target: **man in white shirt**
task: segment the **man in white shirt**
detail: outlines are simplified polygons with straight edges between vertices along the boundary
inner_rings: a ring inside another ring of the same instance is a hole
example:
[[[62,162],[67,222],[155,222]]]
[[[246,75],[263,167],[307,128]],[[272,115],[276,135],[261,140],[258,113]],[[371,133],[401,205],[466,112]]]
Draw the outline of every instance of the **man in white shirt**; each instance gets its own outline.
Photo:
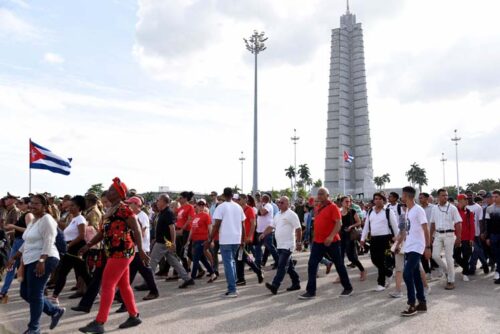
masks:
[[[298,273],[295,270],[292,258],[292,254],[295,248],[300,251],[302,247],[301,241],[302,237],[302,231],[300,221],[297,214],[290,209],[289,198],[283,195],[277,203],[279,207],[280,211],[274,218],[273,222],[264,231],[260,236],[260,239],[264,239],[274,231],[277,244],[278,262],[277,271],[272,283],[266,283],[266,287],[275,295],[276,295],[286,273],[288,273],[292,281],[292,285],[286,291],[291,291],[300,290],[300,281]]]
[[[265,238],[261,239],[260,236],[273,221],[273,208],[270,202],[270,198],[268,194],[262,194],[262,201],[258,207],[257,220],[257,226],[256,230],[257,234],[257,238],[255,248],[255,262],[257,267],[261,268],[262,260],[262,244],[269,251],[274,260],[276,265],[278,262],[278,254],[275,247],[273,243],[273,233],[268,234]]]
[[[402,200],[406,205],[407,209],[405,215],[405,227],[400,229],[406,232],[399,234],[395,247],[397,251],[401,242],[405,241],[404,248],[405,257],[406,259],[403,276],[407,288],[408,302],[409,308],[401,313],[402,316],[411,316],[415,315],[419,312],[427,312],[427,307],[423,283],[420,274],[420,264],[422,255],[428,260],[431,255],[430,238],[427,219],[424,210],[415,203],[415,198],[416,190],[412,187],[403,187]],[[419,304],[415,306],[417,299]]]
[[[398,225],[396,217],[393,211],[388,208],[384,209],[386,198],[384,194],[380,193],[374,193],[373,198],[375,205],[368,213],[362,233],[361,240],[361,246],[364,247],[366,238],[370,235],[370,252],[372,263],[377,267],[378,271],[377,287],[374,290],[378,292],[384,291],[389,286],[393,273],[392,268],[388,268],[386,261],[386,251],[391,248],[390,243],[398,232]],[[386,277],[389,278],[386,285]]]
[[[447,270],[447,281],[446,290],[454,290],[455,273],[453,253],[455,246],[461,245],[461,224],[462,220],[457,208],[448,202],[448,192],[444,189],[438,189],[438,204],[433,207],[431,218],[431,235],[434,239],[433,244],[432,257],[439,266],[441,271]],[[441,257],[441,254],[444,249],[446,265]]]
[[[215,235],[219,234],[219,239],[220,249],[222,257],[227,285],[227,292],[221,297],[228,298],[236,298],[238,295],[236,288],[236,264],[235,260],[238,249],[244,246],[244,231],[245,215],[240,205],[232,201],[233,191],[231,188],[224,188],[223,195],[225,201],[218,206],[214,213],[214,217],[215,222],[210,234],[208,242],[211,243]]]

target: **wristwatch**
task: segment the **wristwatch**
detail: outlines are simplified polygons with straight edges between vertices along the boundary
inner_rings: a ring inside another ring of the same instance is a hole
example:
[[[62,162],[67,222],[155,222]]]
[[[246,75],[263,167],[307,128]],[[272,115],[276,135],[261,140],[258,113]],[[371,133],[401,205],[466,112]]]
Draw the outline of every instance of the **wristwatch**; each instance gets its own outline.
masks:
[[[41,258],[40,260],[39,258],[39,263],[44,263],[45,261],[45,259]]]

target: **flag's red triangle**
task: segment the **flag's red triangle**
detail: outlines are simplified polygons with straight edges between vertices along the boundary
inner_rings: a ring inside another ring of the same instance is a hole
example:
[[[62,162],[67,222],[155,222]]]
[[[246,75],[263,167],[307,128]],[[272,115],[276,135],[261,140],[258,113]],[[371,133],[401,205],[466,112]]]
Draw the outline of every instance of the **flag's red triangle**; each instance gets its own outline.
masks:
[[[30,145],[30,163],[36,162],[36,161],[44,158],[45,157],[31,142]]]

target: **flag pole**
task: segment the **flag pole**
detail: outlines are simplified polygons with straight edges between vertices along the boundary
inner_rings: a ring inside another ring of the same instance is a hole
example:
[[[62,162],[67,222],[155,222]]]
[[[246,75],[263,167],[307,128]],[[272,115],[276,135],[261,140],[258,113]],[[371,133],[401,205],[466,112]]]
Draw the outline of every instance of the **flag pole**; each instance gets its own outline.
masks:
[[[346,151],[344,150],[341,161],[342,165],[343,175],[343,196],[347,195],[346,194],[345,188],[346,184],[345,175],[345,156],[344,156]]]
[[[29,138],[29,166],[28,164],[29,168],[29,195],[31,192],[31,138]]]

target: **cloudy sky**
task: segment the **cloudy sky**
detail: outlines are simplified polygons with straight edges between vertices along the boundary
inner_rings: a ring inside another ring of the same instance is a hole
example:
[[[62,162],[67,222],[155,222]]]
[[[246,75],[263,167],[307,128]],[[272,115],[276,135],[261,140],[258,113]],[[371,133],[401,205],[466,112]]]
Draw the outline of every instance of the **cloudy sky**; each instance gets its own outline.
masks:
[[[0,194],[9,191],[20,194],[28,193],[28,138],[58,154],[73,158],[72,174],[68,177],[37,170],[32,171],[32,190],[74,194],[83,192],[93,183],[109,184],[115,175],[140,191],[157,190],[160,185],[176,190],[209,191],[240,183],[240,151],[245,155],[244,189],[250,191],[253,113],[253,57],[245,49],[242,38],[250,35],[254,29],[264,30],[269,38],[268,49],[259,58],[260,189],[278,189],[290,186],[283,170],[293,162],[293,146],[290,139],[296,127],[299,136],[297,161],[310,165],[313,179],[324,178],[324,165],[331,29],[339,27],[339,18],[345,11],[345,0],[122,0],[50,1],[0,0]],[[459,129],[460,183],[464,184],[488,177],[499,178],[500,151],[498,147],[500,128],[500,28],[498,22],[499,2],[492,0],[377,0],[351,0],[351,10],[363,24],[374,166],[375,175],[391,173],[391,188],[406,185],[405,172],[414,161],[428,170],[429,190],[442,185],[441,151],[447,156],[446,184],[456,184],[454,145],[450,140],[454,129]]]

